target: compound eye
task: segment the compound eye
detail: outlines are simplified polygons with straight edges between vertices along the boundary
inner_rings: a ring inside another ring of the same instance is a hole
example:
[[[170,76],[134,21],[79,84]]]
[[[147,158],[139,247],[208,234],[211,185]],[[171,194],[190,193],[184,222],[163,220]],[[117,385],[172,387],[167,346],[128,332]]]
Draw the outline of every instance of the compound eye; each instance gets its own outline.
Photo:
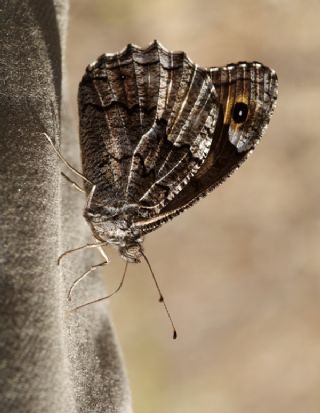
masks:
[[[247,119],[248,113],[248,106],[246,103],[242,102],[237,102],[234,106],[232,116],[233,121],[238,124],[238,123],[242,123]]]

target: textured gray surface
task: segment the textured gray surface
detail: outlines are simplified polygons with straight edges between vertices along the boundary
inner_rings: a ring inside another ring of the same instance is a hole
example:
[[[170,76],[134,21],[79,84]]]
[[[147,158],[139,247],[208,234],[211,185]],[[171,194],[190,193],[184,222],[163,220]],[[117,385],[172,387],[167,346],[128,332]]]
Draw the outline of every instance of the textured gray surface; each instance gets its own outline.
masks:
[[[86,243],[90,236],[82,217],[84,198],[60,179],[60,164],[47,141],[40,135],[44,130],[58,141],[62,75],[61,68],[61,39],[65,38],[67,6],[65,2],[37,1],[10,1],[0,3],[0,37],[1,41],[0,64],[0,201],[1,207],[0,292],[2,299],[0,318],[1,335],[0,346],[0,386],[1,412],[127,412],[131,411],[129,391],[105,306],[92,306],[80,312],[66,315],[66,290],[74,278],[92,264],[92,253],[76,255],[65,260],[63,270],[56,265],[56,258],[65,249]],[[79,287],[75,293],[78,303],[99,293],[102,287],[98,277],[94,276],[86,284]],[[77,162],[78,153],[73,149],[76,144],[75,136],[65,122],[64,151],[72,162]]]

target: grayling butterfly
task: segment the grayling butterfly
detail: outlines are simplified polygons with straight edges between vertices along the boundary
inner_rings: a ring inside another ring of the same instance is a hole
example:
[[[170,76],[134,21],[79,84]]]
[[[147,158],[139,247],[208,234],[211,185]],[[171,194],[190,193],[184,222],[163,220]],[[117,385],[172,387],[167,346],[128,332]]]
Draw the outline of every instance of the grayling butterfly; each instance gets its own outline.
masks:
[[[248,156],[262,136],[274,109],[277,96],[277,77],[274,71],[258,62],[248,63],[244,62],[206,69],[192,63],[184,52],[170,52],[156,41],[144,49],[131,44],[119,53],[102,55],[95,62],[88,66],[79,86],[80,141],[82,154],[83,175],[71,169],[84,178],[87,203],[84,214],[98,243],[82,247],[101,247],[109,244],[117,247],[121,256],[128,262],[139,262],[143,256],[151,269],[142,247],[143,237],[188,208],[227,178]],[[75,281],[72,287],[96,267],[95,266]],[[161,302],[163,299],[153,273],[160,294]]]

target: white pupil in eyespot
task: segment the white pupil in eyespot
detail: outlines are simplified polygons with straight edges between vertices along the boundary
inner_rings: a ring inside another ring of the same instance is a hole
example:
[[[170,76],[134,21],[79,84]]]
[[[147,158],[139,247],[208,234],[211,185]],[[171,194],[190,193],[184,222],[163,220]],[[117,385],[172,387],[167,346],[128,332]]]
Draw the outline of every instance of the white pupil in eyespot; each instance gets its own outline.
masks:
[[[234,107],[233,112],[232,118],[235,123],[242,123],[246,120],[248,113],[248,105],[242,102],[237,102]]]

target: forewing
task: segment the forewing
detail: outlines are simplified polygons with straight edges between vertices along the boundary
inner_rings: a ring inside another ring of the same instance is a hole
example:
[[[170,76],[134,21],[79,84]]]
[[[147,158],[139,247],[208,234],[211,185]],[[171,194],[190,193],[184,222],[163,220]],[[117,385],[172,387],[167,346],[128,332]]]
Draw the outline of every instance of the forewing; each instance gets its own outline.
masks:
[[[257,62],[252,63],[239,63],[220,68],[213,68],[209,70],[220,104],[219,114],[209,152],[204,162],[185,187],[166,205],[161,210],[158,216],[136,222],[136,226],[144,233],[150,232],[166,221],[179,214],[213,189],[229,176],[244,161],[260,139],[269,121],[275,106],[277,95],[277,77],[274,71]]]
[[[130,44],[122,53],[102,56],[95,63],[89,66],[79,88],[80,138],[84,173],[89,180],[97,185],[95,193],[95,201],[109,205],[133,204],[143,207],[144,216],[154,216],[182,189],[201,166],[209,151],[217,119],[219,106],[209,73],[191,62],[183,52],[168,52],[156,41],[144,50]]]

